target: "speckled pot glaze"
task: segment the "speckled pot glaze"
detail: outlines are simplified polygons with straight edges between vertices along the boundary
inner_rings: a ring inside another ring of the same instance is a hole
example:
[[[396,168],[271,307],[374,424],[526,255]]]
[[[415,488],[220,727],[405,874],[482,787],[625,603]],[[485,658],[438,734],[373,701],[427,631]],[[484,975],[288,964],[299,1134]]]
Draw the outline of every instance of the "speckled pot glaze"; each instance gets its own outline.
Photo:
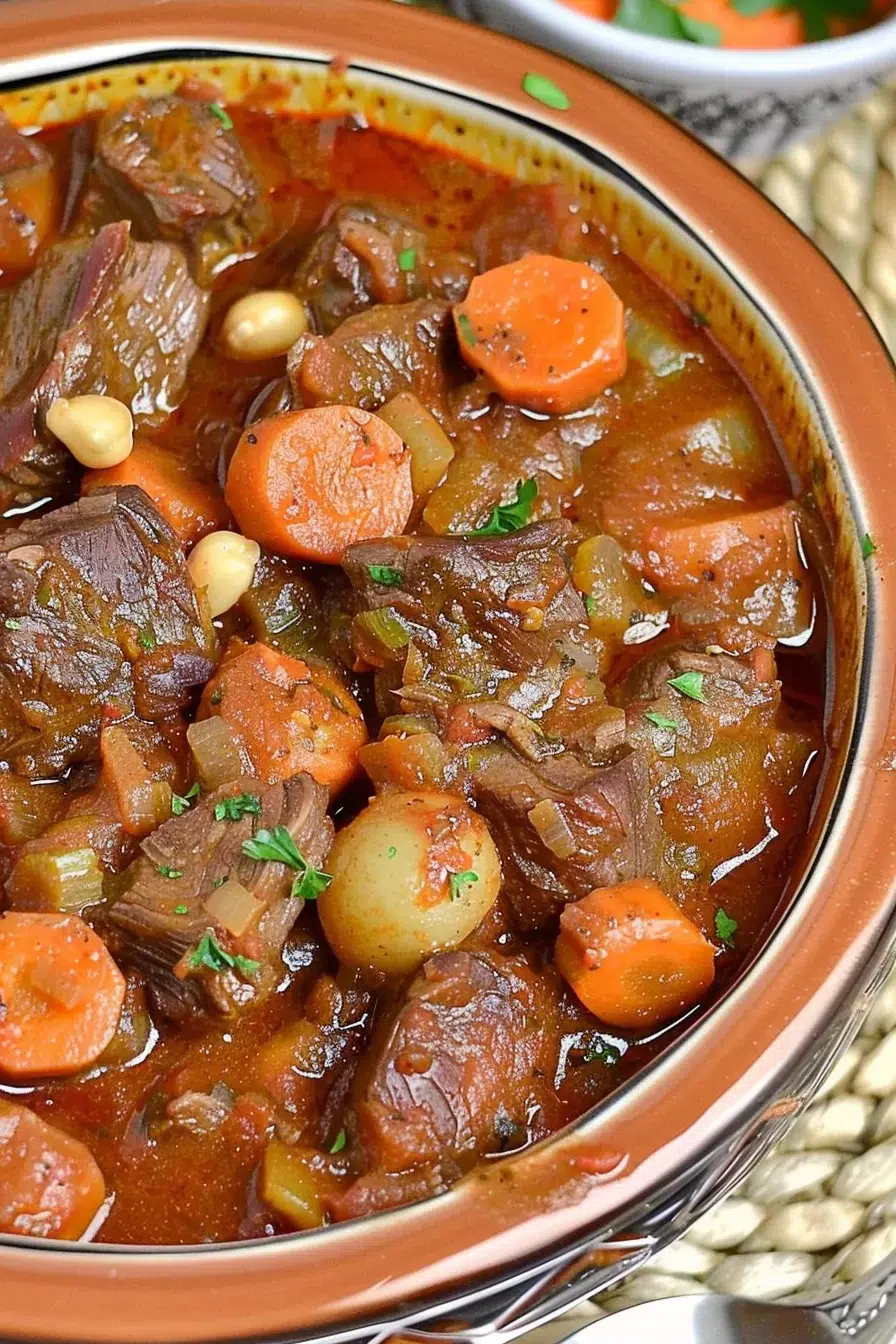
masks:
[[[52,124],[141,92],[172,89],[188,71],[218,81],[229,101],[248,97],[299,112],[356,112],[375,124],[533,181],[561,179],[649,273],[708,317],[714,333],[753,384],[807,491],[812,492],[835,540],[829,586],[834,635],[828,765],[801,857],[775,923],[736,983],[653,1065],[580,1122],[531,1150],[488,1166],[437,1199],[355,1223],[255,1244],[150,1250],[0,1239],[0,1338],[39,1341],[344,1340],[429,1319],[535,1324],[610,1281],[683,1230],[750,1167],[797,1111],[858,1025],[873,990],[893,958],[896,855],[896,560],[890,559],[896,485],[896,386],[889,360],[851,293],[810,243],[746,182],[673,125],[622,91],[583,70],[487,32],[373,0],[312,0],[251,4],[244,0],[16,0],[0,5],[0,106],[22,127]],[[522,93],[522,75],[535,68],[562,87],[571,101],[567,112],[551,112]],[[867,530],[881,542],[877,555],[863,564],[858,538]]]
[[[850,37],[783,50],[767,51],[724,50],[645,36],[594,19],[556,0],[447,0],[457,15],[565,55],[617,80],[676,119],[725,157],[759,159],[771,157],[792,143],[816,133],[872,92],[877,83],[896,68],[896,18],[890,18],[867,31]]]

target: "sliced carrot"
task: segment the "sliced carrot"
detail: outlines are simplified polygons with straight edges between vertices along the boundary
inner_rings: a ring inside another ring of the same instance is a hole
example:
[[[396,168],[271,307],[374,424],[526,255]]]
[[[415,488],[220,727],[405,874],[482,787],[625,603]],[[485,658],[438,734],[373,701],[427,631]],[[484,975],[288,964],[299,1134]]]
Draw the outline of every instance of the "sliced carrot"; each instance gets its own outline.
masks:
[[[49,1124],[24,1106],[0,1098],[0,1233],[32,1236],[41,1238],[74,1240],[82,1235],[106,1198],[103,1177],[92,1155],[81,1142]]]
[[[645,574],[661,592],[671,595],[699,594],[706,597],[733,594],[745,587],[750,590],[758,582],[768,582],[773,575],[776,583],[789,578],[798,583],[807,576],[799,551],[793,503],[787,502],[778,506],[754,512],[743,512],[706,522],[657,524],[645,536]]]
[[[238,641],[236,649],[223,660],[217,672],[205,687],[198,718],[220,715],[237,737],[258,776],[272,783],[306,771],[336,794],[358,772],[358,752],[368,739],[363,714],[350,692],[331,673],[318,666],[313,667],[259,643],[243,647]]]
[[[805,41],[805,31],[802,15],[793,7],[770,8],[756,15],[742,15],[729,0],[680,0],[676,7],[689,18],[715,27],[719,30],[722,47],[745,49],[776,49],[799,45]]]
[[[186,463],[149,441],[138,438],[130,455],[116,466],[87,472],[82,481],[82,494],[110,486],[136,485],[143,489],[185,546],[190,546],[212,531],[228,527],[230,515],[219,489],[196,479]]]
[[[487,375],[505,400],[542,412],[563,413],[579,409],[624,375],[627,361],[623,305],[614,290],[598,272],[586,264],[553,256],[530,253],[516,261],[494,268],[475,278],[465,300],[453,309],[461,352],[466,362]]]
[[[103,941],[78,916],[37,913],[8,912],[0,917],[0,1000],[6,1010],[0,1018],[0,1074],[15,1079],[74,1073],[88,1066],[101,1054],[115,1033],[124,999],[125,981]]]
[[[614,18],[617,6],[614,0],[563,0],[566,5],[581,11],[593,17],[608,21]]]
[[[560,921],[561,931],[555,949],[555,963],[585,1007],[605,1023],[622,1028],[647,1028],[669,1021],[697,1002],[713,983],[715,948],[653,881],[642,879],[596,890],[565,908]]]
[[[410,452],[397,433],[376,416],[353,407],[332,404],[274,416],[253,425],[240,439],[229,469],[225,497],[244,534],[277,553],[337,564],[347,546],[356,541],[401,534],[413,508]]]

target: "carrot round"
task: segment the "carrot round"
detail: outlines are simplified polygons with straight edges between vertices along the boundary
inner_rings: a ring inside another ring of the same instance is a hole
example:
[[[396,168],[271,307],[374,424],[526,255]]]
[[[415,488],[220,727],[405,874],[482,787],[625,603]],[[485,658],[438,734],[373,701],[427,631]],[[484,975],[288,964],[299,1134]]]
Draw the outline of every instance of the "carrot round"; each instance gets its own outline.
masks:
[[[124,998],[125,982],[105,944],[80,918],[72,915],[8,912],[0,917],[0,999],[6,1011],[0,1016],[0,1075],[17,1079],[74,1073],[90,1065],[102,1052],[116,1031]]]
[[[226,500],[244,533],[272,551],[315,561],[338,563],[346,547],[359,540],[398,535],[404,530],[413,506],[410,452],[397,433],[377,416],[353,407],[336,405],[316,407],[274,416],[255,424],[242,435],[230,465],[226,487]]]
[[[185,546],[191,546],[212,531],[228,527],[230,515],[220,491],[196,478],[179,459],[150,442],[137,439],[130,455],[116,466],[87,472],[82,480],[82,493],[90,493],[98,489],[111,486],[135,485],[142,488]]]
[[[648,1028],[670,1021],[698,1001],[713,983],[715,948],[652,880],[637,880],[606,888],[600,888],[565,908],[560,921],[561,931],[555,949],[555,963],[585,1007],[605,1023],[622,1028]]]
[[[82,1143],[51,1125],[23,1106],[0,1099],[0,1233],[52,1239],[74,1240],[82,1235],[98,1211],[105,1197],[104,1179],[94,1159]]]
[[[257,643],[226,657],[204,690],[198,718],[220,715],[233,731],[259,777],[273,783],[305,771],[336,794],[358,773],[358,752],[368,739],[363,714],[350,692],[330,673]]]
[[[545,413],[563,413],[579,409],[624,375],[627,363],[623,303],[602,275],[586,264],[532,252],[511,263],[491,269],[473,280],[466,299],[454,307],[454,318],[461,351],[466,362],[487,375],[505,400]]]

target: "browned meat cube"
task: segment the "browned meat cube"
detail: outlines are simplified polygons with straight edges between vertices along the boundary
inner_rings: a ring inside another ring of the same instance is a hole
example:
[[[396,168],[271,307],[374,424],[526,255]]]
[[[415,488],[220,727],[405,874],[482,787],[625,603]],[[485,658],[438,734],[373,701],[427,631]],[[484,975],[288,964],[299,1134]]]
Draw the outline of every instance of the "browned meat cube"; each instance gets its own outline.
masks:
[[[0,510],[55,493],[74,468],[70,455],[45,428],[46,411],[58,397],[97,393],[113,396],[129,405],[139,426],[154,425],[166,417],[182,396],[190,361],[206,329],[208,298],[191,279],[182,251],[165,243],[132,243],[128,222],[105,226],[94,238],[59,242],[47,250],[32,273],[13,290],[0,295]]]
[[[145,973],[152,1002],[163,1016],[182,1021],[201,1012],[231,1014],[255,1004],[275,987],[283,972],[279,955],[304,901],[290,894],[296,873],[280,862],[251,860],[242,853],[242,844],[260,830],[284,827],[305,861],[319,869],[332,842],[333,826],[326,814],[328,795],[310,776],[301,775],[271,786],[252,778],[240,778],[202,799],[193,809],[165,823],[141,843],[142,853],[125,872],[126,891],[109,912],[110,925],[123,937],[122,959]],[[224,813],[217,805],[229,797],[241,800],[233,813]]]
[[[96,173],[144,237],[169,239],[184,243],[193,252],[197,280],[206,286],[223,267],[254,253],[262,225],[257,186],[239,140],[210,103],[174,95],[136,101],[103,117],[99,125],[96,146]]]
[[[146,495],[134,486],[95,493],[72,505],[26,523],[0,537],[0,758],[19,773],[35,776],[55,775],[73,763],[97,758],[102,717],[109,709],[154,721],[168,718],[186,706],[194,689],[207,681],[218,657],[214,633],[194,591],[179,544]]]

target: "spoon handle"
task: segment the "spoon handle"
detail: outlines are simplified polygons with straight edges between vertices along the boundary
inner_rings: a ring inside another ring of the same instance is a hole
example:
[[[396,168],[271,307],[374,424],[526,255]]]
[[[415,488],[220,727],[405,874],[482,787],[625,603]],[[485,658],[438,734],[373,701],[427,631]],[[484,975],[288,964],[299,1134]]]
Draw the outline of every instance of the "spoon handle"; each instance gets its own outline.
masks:
[[[802,1295],[799,1304],[810,1306],[827,1317],[846,1339],[860,1338],[863,1344],[891,1344],[896,1337],[896,1249],[870,1271],[833,1298],[820,1296],[811,1301]]]

